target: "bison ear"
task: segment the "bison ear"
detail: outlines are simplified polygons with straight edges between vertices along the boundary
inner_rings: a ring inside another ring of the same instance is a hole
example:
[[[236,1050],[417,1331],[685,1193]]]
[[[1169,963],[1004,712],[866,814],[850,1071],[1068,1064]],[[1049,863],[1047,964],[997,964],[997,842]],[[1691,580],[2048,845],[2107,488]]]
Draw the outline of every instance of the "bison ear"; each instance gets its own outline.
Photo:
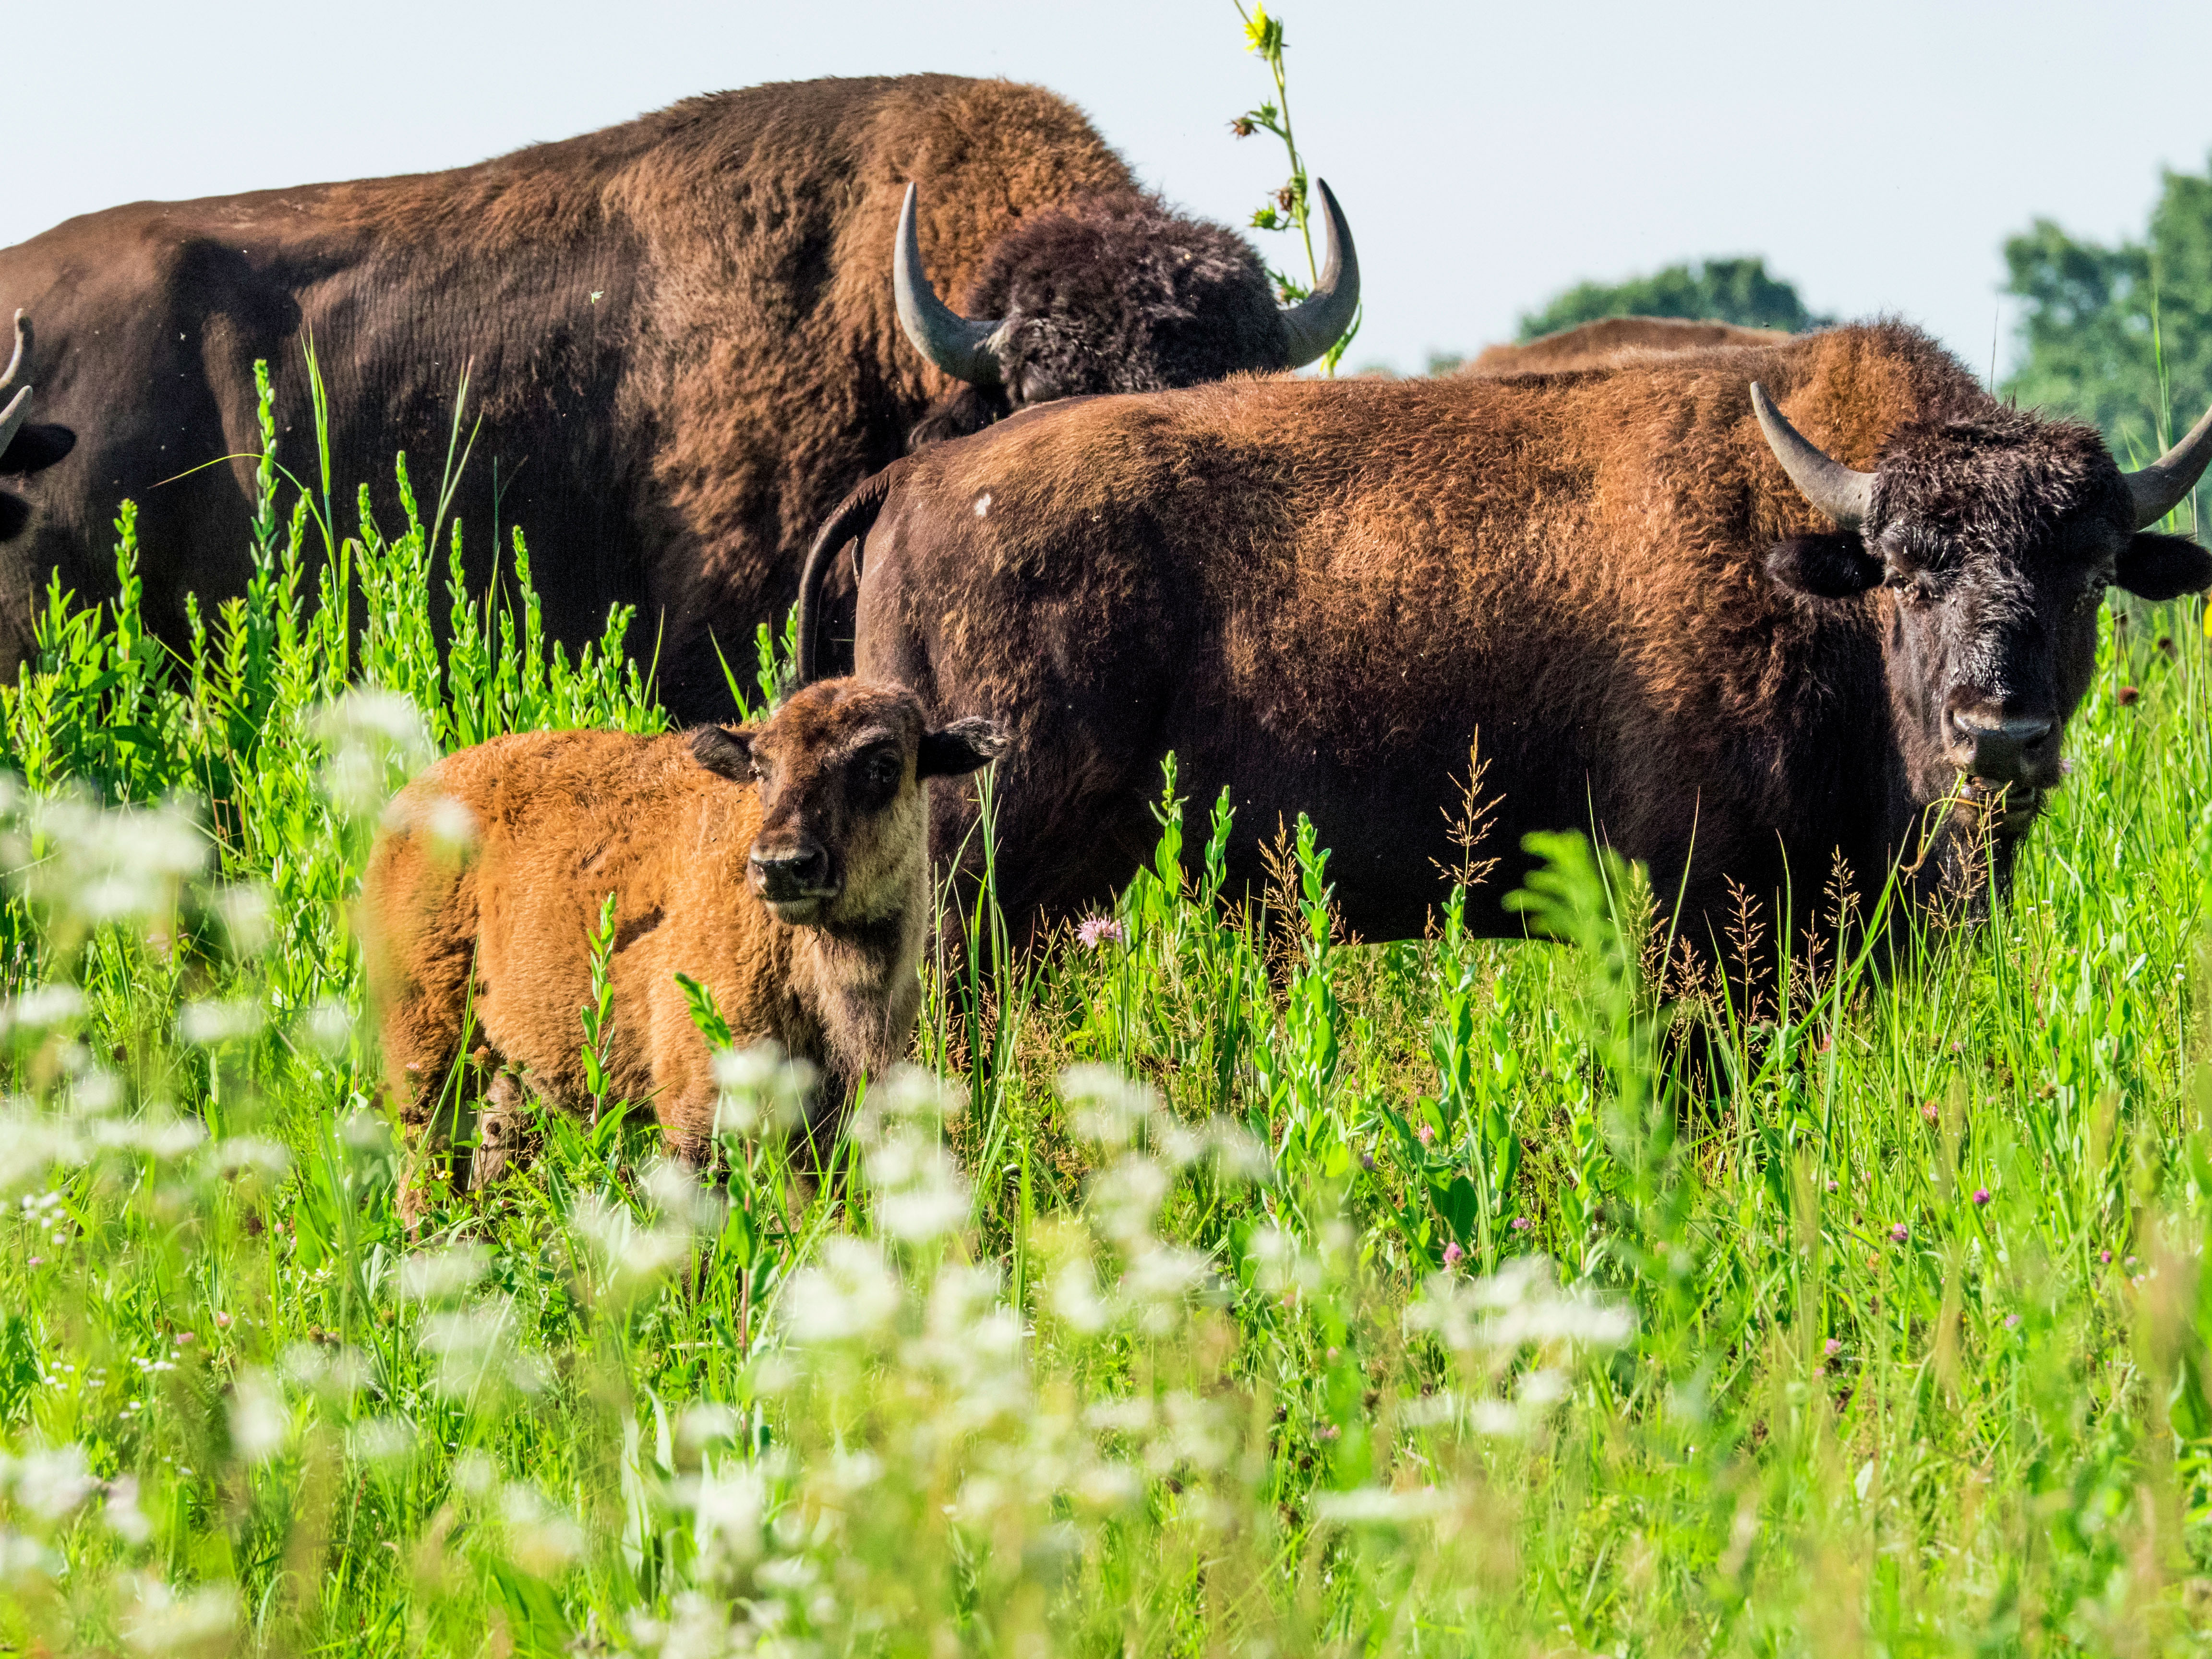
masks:
[[[2117,559],[2114,584],[2132,593],[2152,602],[2165,601],[2212,587],[2212,554],[2187,538],[2150,532],[2137,532],[2124,545]]]
[[[1781,587],[1805,596],[1821,599],[1844,599],[1858,596],[1880,585],[1885,574],[1882,561],[1867,552],[1861,537],[1856,532],[1802,534],[1782,542],[1769,552],[1765,562],[1768,575]]]
[[[925,733],[919,746],[916,773],[918,778],[964,775],[982,767],[1007,750],[1011,740],[995,721],[976,716],[955,720],[943,729]]]
[[[698,728],[690,734],[690,749],[695,760],[707,770],[740,783],[751,783],[756,778],[751,749],[752,730],[749,727],[730,727],[711,725]]]

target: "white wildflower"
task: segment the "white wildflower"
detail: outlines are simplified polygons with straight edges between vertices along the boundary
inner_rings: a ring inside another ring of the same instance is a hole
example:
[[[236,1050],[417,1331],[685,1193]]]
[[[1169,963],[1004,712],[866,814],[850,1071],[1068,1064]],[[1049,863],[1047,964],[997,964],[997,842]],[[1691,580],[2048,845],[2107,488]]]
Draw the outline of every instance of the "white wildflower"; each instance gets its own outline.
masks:
[[[323,780],[325,793],[343,811],[359,817],[378,812],[398,782],[429,764],[435,754],[422,718],[411,702],[402,696],[371,687],[353,690],[319,712],[313,724],[313,734],[325,744],[327,757]]]
[[[35,803],[27,816],[28,839],[11,850],[22,867],[23,893],[39,908],[90,927],[109,922],[146,922],[166,917],[173,909],[183,884],[205,869],[209,842],[191,808],[178,801],[155,807],[128,806],[108,810],[82,796],[58,796]]]
[[[746,1048],[720,1050],[714,1055],[713,1066],[718,1092],[714,1132],[744,1137],[773,1133],[797,1122],[813,1079],[814,1068],[803,1060],[788,1060],[773,1041],[763,1041]]]
[[[135,1475],[126,1474],[107,1483],[101,1516],[110,1529],[127,1545],[136,1546],[147,1542],[152,1535],[152,1526],[139,1505],[139,1482]]]
[[[301,1019],[299,1030],[310,1048],[327,1059],[342,1058],[354,1038],[354,1020],[345,1004],[335,998],[325,996],[311,1006]]]
[[[0,1527],[0,1586],[18,1585],[35,1577],[52,1577],[62,1570],[61,1558],[35,1539]]]
[[[256,1369],[243,1372],[234,1386],[229,1413],[230,1440],[238,1455],[250,1463],[262,1463],[283,1452],[290,1438],[291,1417],[275,1380],[265,1371]]]
[[[138,1119],[123,1121],[102,1121],[88,1127],[93,1145],[143,1152],[160,1159],[174,1161],[194,1152],[207,1139],[204,1128],[197,1120],[179,1116],[166,1109],[155,1109]]]
[[[123,1079],[112,1071],[96,1067],[76,1075],[70,1084],[70,1105],[79,1113],[94,1115],[108,1114],[123,1103],[125,1092]]]
[[[0,1196],[9,1195],[43,1180],[58,1166],[72,1166],[82,1162],[87,1150],[80,1136],[70,1128],[25,1107],[12,1110],[0,1110]]]
[[[695,1540],[701,1555],[714,1562],[745,1565],[757,1559],[763,1552],[768,1497],[764,1477],[759,1468],[741,1459],[707,1464],[691,1492]]]
[[[404,1301],[444,1301],[465,1291],[483,1277],[489,1267],[489,1252],[481,1244],[467,1243],[437,1250],[419,1251],[407,1255],[399,1267],[398,1291]]]
[[[1133,1509],[1143,1499],[1146,1484],[1141,1472],[1124,1462],[1108,1460],[1085,1468],[1074,1484],[1073,1496],[1078,1504],[1096,1514],[1111,1514]]]
[[[357,1152],[374,1156],[390,1156],[397,1152],[390,1121],[380,1113],[357,1105],[340,1123],[341,1136],[349,1148]]]
[[[1325,1267],[1318,1256],[1305,1250],[1296,1237],[1272,1224],[1256,1230],[1249,1242],[1248,1255],[1254,1264],[1257,1280],[1262,1290],[1277,1296],[1317,1292],[1325,1282]]]
[[[325,1347],[312,1343],[298,1343],[289,1347],[280,1359],[280,1371],[286,1380],[335,1403],[343,1404],[366,1387],[373,1373],[367,1356],[351,1346]]]
[[[697,1170],[680,1160],[656,1158],[643,1170],[641,1183],[665,1225],[683,1229],[702,1237],[719,1234],[726,1214],[726,1204],[719,1193],[701,1182]]]
[[[1179,1247],[1156,1245],[1135,1253],[1121,1280],[1124,1291],[1138,1300],[1157,1304],[1179,1303],[1210,1282],[1212,1277],[1211,1260],[1202,1252]]]
[[[491,1490],[497,1480],[497,1472],[490,1459],[480,1451],[470,1449],[456,1459],[452,1468],[451,1478],[453,1487],[465,1496],[480,1498]]]
[[[0,1033],[41,1030],[74,1020],[83,1013],[86,1005],[82,993],[76,986],[64,983],[51,983],[38,986],[0,1004]]]
[[[903,1128],[884,1137],[866,1155],[867,1173],[877,1194],[877,1218],[885,1232],[910,1243],[921,1243],[940,1237],[963,1226],[970,1215],[970,1192],[957,1165],[933,1133]]]
[[[1091,1335],[1105,1328],[1114,1320],[1115,1307],[1100,1296],[1096,1270],[1088,1258],[1074,1257],[1064,1261],[1052,1274],[1048,1283],[1049,1306],[1054,1314],[1079,1333]]]
[[[1461,1402],[1449,1390],[1441,1390],[1434,1394],[1407,1397],[1397,1403],[1396,1419],[1400,1426],[1409,1429],[1448,1426],[1455,1421],[1459,1413]]]
[[[57,1522],[69,1515],[101,1488],[102,1483],[92,1474],[83,1447],[70,1442],[56,1449],[36,1446],[14,1457],[0,1456],[0,1486],[10,1491],[17,1504],[46,1522]]]
[[[1509,1439],[1522,1436],[1529,1426],[1526,1415],[1509,1402],[1493,1398],[1485,1397],[1472,1401],[1468,1407],[1467,1417],[1469,1427],[1477,1434],[1493,1438]]]
[[[1103,1146],[1122,1147],[1132,1144],[1143,1128],[1161,1110],[1158,1096],[1148,1085],[1127,1079],[1112,1066],[1098,1064],[1084,1064],[1068,1067],[1058,1079],[1059,1091],[1075,1108],[1071,1119],[1074,1133],[1081,1139]]]
[[[571,1219],[578,1232],[592,1243],[606,1261],[615,1280],[639,1282],[653,1279],[690,1260],[696,1246],[690,1227],[642,1224],[627,1206],[592,1193],[579,1200],[572,1208]]]
[[[210,908],[222,924],[233,956],[242,957],[256,956],[267,948],[273,938],[271,896],[267,884],[256,880],[226,884],[210,897]]]
[[[536,1487],[522,1483],[509,1483],[504,1490],[502,1503],[508,1558],[525,1571],[539,1578],[550,1578],[582,1556],[586,1541],[581,1525],[571,1515],[550,1503]]]
[[[831,1457],[822,1473],[822,1486],[826,1494],[845,1504],[881,1480],[885,1471],[882,1460],[872,1453],[863,1450],[855,1452],[840,1452]]]
[[[349,1449],[355,1458],[374,1466],[391,1467],[411,1459],[419,1449],[419,1430],[404,1416],[386,1415],[364,1419],[354,1424],[348,1435]]]
[[[1540,1411],[1565,1398],[1569,1391],[1569,1381],[1562,1372],[1553,1368],[1540,1367],[1527,1371],[1521,1376],[1516,1389],[1516,1402],[1529,1411]]]
[[[275,1177],[283,1176],[290,1165],[289,1153],[281,1144],[260,1136],[235,1136],[218,1140],[210,1148],[209,1161],[216,1172],[226,1173],[251,1170]]]
[[[179,1012],[177,1029],[179,1041],[200,1047],[258,1036],[266,1022],[265,1012],[258,1003],[247,1000],[207,1000],[188,1002]]]
[[[1152,1227],[1170,1188],[1171,1176],[1155,1158],[1131,1153],[1096,1176],[1090,1188],[1088,1210],[1102,1232],[1125,1249],[1132,1249],[1150,1237]]]
[[[1449,1494],[1431,1487],[1399,1491],[1369,1486],[1339,1492],[1319,1492],[1314,1495],[1314,1513],[1318,1520],[1349,1525],[1401,1524],[1432,1518],[1446,1512],[1453,1506]]]
[[[795,1342],[823,1344],[873,1338],[886,1331],[897,1316],[902,1301],[901,1286],[886,1263],[880,1249],[870,1242],[841,1235],[826,1241],[819,1264],[794,1273],[784,1300],[788,1333]]]
[[[1409,1328],[1432,1331],[1449,1346],[1464,1352],[1479,1347],[1510,1352],[1527,1346],[1613,1347],[1627,1340],[1634,1330],[1630,1310],[1582,1285],[1563,1290],[1555,1283],[1550,1261],[1540,1255],[1510,1259],[1495,1275],[1473,1279],[1454,1274],[1432,1275],[1405,1316]]]
[[[1098,1433],[1139,1434],[1150,1429],[1155,1419],[1154,1400],[1150,1395],[1109,1397],[1091,1402],[1083,1412],[1084,1425]]]
[[[1226,1401],[1172,1390],[1159,1398],[1164,1431],[1155,1436],[1146,1450],[1146,1461],[1157,1474],[1164,1474],[1180,1464],[1202,1470],[1216,1470],[1224,1466],[1236,1449],[1237,1437]]]
[[[467,1309],[437,1313],[423,1318],[418,1331],[422,1346],[438,1357],[432,1383],[447,1399],[465,1401],[487,1388],[495,1388],[515,1379],[513,1303],[507,1297],[485,1297]]]
[[[134,1609],[125,1620],[125,1632],[132,1647],[146,1654],[168,1655],[226,1652],[231,1649],[238,1621],[239,1609],[236,1585],[225,1582],[204,1585],[179,1595],[161,1581],[149,1575],[142,1578]]]
[[[695,1452],[717,1442],[736,1441],[744,1427],[744,1420],[735,1409],[723,1403],[701,1401],[689,1405],[677,1420],[677,1437],[680,1444]]]
[[[1267,1146],[1243,1125],[1227,1117],[1216,1115],[1207,1124],[1206,1133],[1216,1170],[1224,1180],[1259,1183],[1270,1182],[1275,1176],[1274,1162]]]

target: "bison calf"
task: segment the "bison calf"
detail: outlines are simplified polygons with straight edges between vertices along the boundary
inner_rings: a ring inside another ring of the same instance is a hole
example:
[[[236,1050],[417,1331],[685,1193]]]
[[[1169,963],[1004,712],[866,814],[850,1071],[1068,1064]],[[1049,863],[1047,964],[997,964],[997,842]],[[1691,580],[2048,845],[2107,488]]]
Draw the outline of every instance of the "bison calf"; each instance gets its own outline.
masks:
[[[810,1133],[826,1131],[862,1071],[878,1076],[902,1054],[919,1006],[917,966],[928,917],[926,780],[973,771],[1006,744],[992,721],[971,718],[932,731],[915,696],[897,688],[841,679],[809,686],[760,725],[650,738],[599,730],[505,736],[445,758],[395,799],[363,881],[369,985],[381,1022],[388,1077],[407,1124],[434,1144],[447,1139],[461,1116],[463,1048],[497,1078],[485,1100],[481,1158],[461,1152],[456,1176],[480,1185],[501,1164],[521,1088],[570,1111],[588,1106],[579,1012],[591,998],[591,935],[606,894],[617,895],[611,1035],[602,1042],[611,1095],[653,1103],[672,1151],[702,1162],[712,1137],[716,1097],[708,1052],[674,975],[684,972],[710,988],[739,1044],[771,1038],[821,1073],[806,1115]]]

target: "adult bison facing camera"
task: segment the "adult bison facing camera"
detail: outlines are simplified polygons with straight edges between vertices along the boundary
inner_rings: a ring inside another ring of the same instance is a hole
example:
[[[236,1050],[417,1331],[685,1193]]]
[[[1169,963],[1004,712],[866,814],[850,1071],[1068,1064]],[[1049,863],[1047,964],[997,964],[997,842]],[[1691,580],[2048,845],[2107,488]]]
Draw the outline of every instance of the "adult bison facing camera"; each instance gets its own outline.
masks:
[[[112,521],[120,498],[137,498],[149,620],[180,642],[188,592],[209,602],[243,587],[252,462],[189,470],[258,450],[251,365],[272,363],[283,460],[312,477],[314,427],[301,344],[312,333],[329,387],[334,482],[371,481],[388,529],[396,518],[391,457],[405,448],[426,495],[447,453],[462,370],[483,428],[450,510],[466,521],[472,579],[481,581],[508,526],[526,531],[549,628],[567,639],[596,635],[612,602],[641,606],[633,649],[659,658],[662,696],[685,720],[727,711],[714,642],[738,648],[794,595],[806,536],[851,486],[921,439],[970,432],[1017,407],[1083,392],[1166,388],[1318,356],[1351,320],[1357,271],[1340,222],[1342,278],[1290,310],[1278,307],[1258,258],[1235,234],[1164,208],[1072,106],[1042,88],[923,75],[774,85],[691,100],[620,126],[449,172],[117,209],[75,219],[0,254],[0,304],[27,307],[41,333],[39,416],[0,461],[1,676],[27,650],[34,595],[51,569],[87,598],[112,590]]]
[[[2212,416],[2153,467],[2124,474],[2093,430],[2004,408],[1925,336],[1888,324],[1774,343],[1636,358],[1572,375],[1395,382],[1258,380],[1042,410],[905,459],[848,504],[817,546],[864,531],[857,672],[913,685],[938,714],[1004,710],[1018,757],[998,782],[997,890],[1018,926],[1096,903],[1130,875],[1157,833],[1147,810],[1169,750],[1200,802],[1227,786],[1237,813],[1231,874],[1259,880],[1261,842],[1300,809],[1316,819],[1345,921],[1370,939],[1419,933],[1455,856],[1446,833],[1476,732],[1499,805],[1487,848],[1508,861],[1470,905],[1472,924],[1519,932],[1498,901],[1516,882],[1527,831],[1589,827],[1651,871],[1694,939],[1723,924],[1730,878],[1764,899],[1793,892],[1802,920],[1840,853],[1865,891],[1902,860],[1921,893],[1970,865],[1977,826],[1989,823],[2001,873],[2058,774],[2061,732],[2092,676],[2098,605],[2110,584],[2161,600],[2212,583],[2212,554],[2147,529],[2185,495],[2212,453]],[[969,806],[940,799],[935,846],[959,848]]]

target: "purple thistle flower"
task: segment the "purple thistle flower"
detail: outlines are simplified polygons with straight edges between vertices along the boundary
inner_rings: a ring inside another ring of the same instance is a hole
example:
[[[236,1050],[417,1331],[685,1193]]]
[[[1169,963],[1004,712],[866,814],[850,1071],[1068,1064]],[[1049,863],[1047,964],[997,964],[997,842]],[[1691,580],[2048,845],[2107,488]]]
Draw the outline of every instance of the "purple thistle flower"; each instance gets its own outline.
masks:
[[[1443,1262],[1447,1270],[1455,1269],[1464,1258],[1465,1253],[1456,1241],[1448,1242],[1443,1255]]]
[[[1972,1196],[1972,1201],[1978,1208],[1986,1206],[1991,1200],[1991,1194],[1987,1188],[1977,1188]]]
[[[1085,951],[1097,951],[1105,941],[1126,942],[1127,934],[1123,923],[1117,918],[1094,915],[1084,920],[1078,927],[1078,941]]]

